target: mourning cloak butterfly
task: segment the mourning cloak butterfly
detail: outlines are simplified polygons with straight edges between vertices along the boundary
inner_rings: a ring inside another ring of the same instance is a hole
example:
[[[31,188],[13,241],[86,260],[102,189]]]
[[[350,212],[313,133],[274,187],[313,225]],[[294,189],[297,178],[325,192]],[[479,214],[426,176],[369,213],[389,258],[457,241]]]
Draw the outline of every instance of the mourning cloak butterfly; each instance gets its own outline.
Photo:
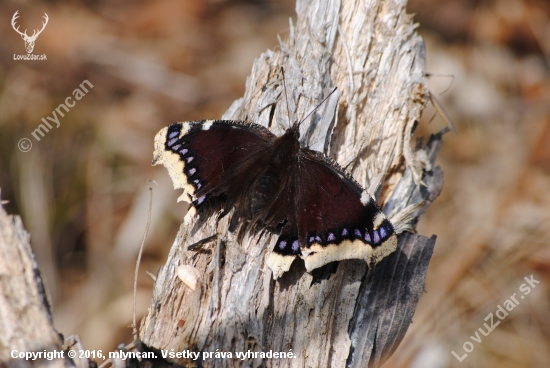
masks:
[[[397,241],[393,226],[368,193],[334,161],[320,153],[299,145],[299,123],[292,124],[280,138],[260,125],[237,121],[215,120],[200,121],[176,123],[162,129],[156,135],[153,165],[162,164],[167,168],[175,189],[183,188],[184,192],[178,201],[187,200],[200,213],[208,202],[222,211],[220,217],[224,216],[234,209],[231,222],[240,227],[237,240],[241,241],[245,233],[265,229],[278,233],[279,237],[268,261],[268,265],[276,276],[287,271],[297,255],[304,260],[306,269],[310,271],[333,261],[349,259],[364,259],[370,268],[396,249]]]

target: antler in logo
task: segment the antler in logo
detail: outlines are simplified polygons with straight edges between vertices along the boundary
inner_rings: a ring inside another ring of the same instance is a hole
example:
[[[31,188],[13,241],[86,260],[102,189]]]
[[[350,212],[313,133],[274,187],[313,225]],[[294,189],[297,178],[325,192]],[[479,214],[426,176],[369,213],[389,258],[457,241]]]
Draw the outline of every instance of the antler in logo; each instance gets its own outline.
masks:
[[[33,35],[29,36],[24,32],[19,31],[19,26],[16,27],[16,20],[19,16],[18,15],[18,11],[16,11],[12,18],[11,24],[14,30],[21,35],[25,43],[25,47],[28,54],[32,53],[35,43],[37,38],[47,25],[49,19],[47,14],[44,15],[45,21],[43,24],[42,29],[38,31],[34,29]]]

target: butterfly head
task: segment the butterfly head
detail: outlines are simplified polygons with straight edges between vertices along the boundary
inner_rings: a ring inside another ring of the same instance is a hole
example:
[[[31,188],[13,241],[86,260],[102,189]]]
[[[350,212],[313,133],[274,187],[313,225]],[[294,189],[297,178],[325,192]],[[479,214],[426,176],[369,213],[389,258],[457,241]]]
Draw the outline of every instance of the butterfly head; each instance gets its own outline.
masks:
[[[286,167],[290,164],[290,160],[296,155],[300,148],[299,137],[299,127],[297,124],[293,124],[283,135],[279,137],[273,146],[273,150],[272,163],[276,166],[282,165]]]
[[[300,136],[300,126],[301,122],[296,121],[286,130],[285,135],[287,135],[292,136],[294,139],[299,140]]]

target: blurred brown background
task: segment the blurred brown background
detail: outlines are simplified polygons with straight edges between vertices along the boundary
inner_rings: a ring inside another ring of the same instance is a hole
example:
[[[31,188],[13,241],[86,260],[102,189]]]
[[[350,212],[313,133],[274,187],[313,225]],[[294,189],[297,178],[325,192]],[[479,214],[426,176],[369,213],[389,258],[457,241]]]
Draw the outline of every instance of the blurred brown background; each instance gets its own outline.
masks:
[[[138,312],[142,315],[149,305],[153,281],[144,271],[155,274],[165,259],[187,207],[175,203],[177,195],[164,168],[151,168],[153,135],[162,127],[176,121],[219,117],[242,93],[254,59],[288,34],[288,17],[295,17],[293,1],[146,1],[130,2],[42,2],[10,1],[0,3],[0,185],[8,212],[22,216],[51,295],[56,328],[65,335],[79,333],[86,348],[112,351],[118,343],[130,341],[132,286],[136,256],[146,224],[148,200],[147,178],[155,179],[153,217],[139,279]],[[438,161],[446,174],[443,192],[421,221],[417,231],[425,235],[437,234],[438,238],[423,294],[408,335],[387,366],[436,367],[549,367],[550,359],[550,5],[544,0],[413,0],[408,3],[427,45],[428,87],[450,113],[459,135],[448,134]],[[487,336],[478,344],[469,338],[485,323],[484,318],[518,290],[524,277],[532,275],[541,283]],[[94,86],[39,142],[30,133],[86,79]],[[11,18],[18,9],[20,30],[40,29],[45,11],[50,21],[37,40],[33,54],[47,54],[47,61],[14,61],[14,55],[26,54],[22,38],[11,28]],[[425,111],[415,136],[425,136],[446,126],[430,105]],[[451,351],[462,357],[465,341],[473,342],[474,349],[460,364]],[[32,142],[31,151],[19,151],[18,142],[25,137]]]

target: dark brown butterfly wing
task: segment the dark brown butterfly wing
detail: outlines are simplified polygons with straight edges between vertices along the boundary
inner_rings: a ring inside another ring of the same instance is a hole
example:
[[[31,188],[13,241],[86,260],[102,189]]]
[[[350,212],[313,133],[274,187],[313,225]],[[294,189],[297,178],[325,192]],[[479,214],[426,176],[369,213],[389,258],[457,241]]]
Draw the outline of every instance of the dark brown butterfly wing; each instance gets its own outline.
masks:
[[[291,169],[291,184],[287,189],[288,195],[294,199],[292,219],[283,229],[268,263],[273,270],[286,271],[297,254],[303,258],[308,272],[331,262],[347,259],[364,259],[370,267],[397,248],[397,240],[392,225],[377,205],[374,199],[335,163],[319,153],[305,148],[301,148]]]
[[[173,182],[175,189],[184,188],[184,193],[177,201],[185,200],[192,203],[196,207],[200,207],[208,197],[224,194],[237,185],[235,178],[241,173],[250,171],[250,167],[266,149],[276,137],[264,127],[254,124],[233,121],[211,120],[177,123],[164,128],[158,132],[155,138],[155,149],[153,165],[162,164],[167,168]]]

